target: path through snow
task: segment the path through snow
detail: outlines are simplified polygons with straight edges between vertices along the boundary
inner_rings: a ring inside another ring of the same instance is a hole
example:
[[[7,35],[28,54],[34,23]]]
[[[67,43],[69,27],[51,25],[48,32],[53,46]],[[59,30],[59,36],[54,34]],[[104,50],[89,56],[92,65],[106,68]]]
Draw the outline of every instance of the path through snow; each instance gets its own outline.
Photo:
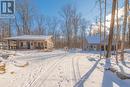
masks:
[[[11,64],[12,63],[7,63],[6,70],[7,73],[0,75],[0,87],[129,87],[130,83],[129,82],[130,80],[125,80],[123,81],[116,77],[117,76],[112,73],[107,71],[104,71],[105,59],[99,60],[99,55],[95,53],[75,53],[77,52],[69,53],[64,53],[66,52],[60,50],[52,52],[31,51],[17,51],[15,56],[14,60],[21,61],[27,61],[29,62],[29,66],[22,68],[16,67]],[[15,72],[13,73],[11,75],[11,72]],[[109,83],[109,84],[107,83],[108,81]]]

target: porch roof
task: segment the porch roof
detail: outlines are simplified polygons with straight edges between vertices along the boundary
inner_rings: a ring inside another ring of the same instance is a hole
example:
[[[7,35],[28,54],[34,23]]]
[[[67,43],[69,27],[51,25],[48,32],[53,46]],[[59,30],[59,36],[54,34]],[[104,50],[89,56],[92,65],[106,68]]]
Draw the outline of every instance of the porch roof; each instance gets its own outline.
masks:
[[[52,37],[53,36],[49,36],[39,35],[21,35],[23,36],[19,36],[4,38],[7,40],[46,40]]]

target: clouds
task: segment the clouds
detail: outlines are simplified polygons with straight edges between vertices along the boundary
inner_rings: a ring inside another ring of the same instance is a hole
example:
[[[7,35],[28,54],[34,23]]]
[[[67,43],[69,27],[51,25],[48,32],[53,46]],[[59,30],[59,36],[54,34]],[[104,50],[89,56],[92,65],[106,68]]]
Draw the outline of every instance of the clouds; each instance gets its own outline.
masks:
[[[123,8],[119,8],[118,11],[118,19],[122,19],[124,14],[124,6]],[[107,15],[106,18],[106,27],[109,28],[110,28],[110,24],[111,20],[110,22],[111,18],[111,13]],[[116,24],[116,19],[117,19],[115,15],[115,26]],[[115,14],[116,16],[117,14],[117,9]],[[122,22],[122,21],[121,20],[121,22]]]
[[[96,23],[92,23],[91,31],[94,35],[94,33],[98,33],[99,31],[100,22],[99,21],[96,25]],[[106,33],[109,33],[109,31],[111,20],[111,13],[109,13],[106,17]],[[125,7],[121,8],[118,9],[118,18],[120,22],[118,22],[122,24],[123,22],[124,9],[124,8]],[[102,24],[101,31],[104,32],[104,23],[102,21]],[[117,17],[115,16],[115,27],[116,25],[116,21]],[[115,13],[116,14],[114,15],[117,15],[117,9]]]

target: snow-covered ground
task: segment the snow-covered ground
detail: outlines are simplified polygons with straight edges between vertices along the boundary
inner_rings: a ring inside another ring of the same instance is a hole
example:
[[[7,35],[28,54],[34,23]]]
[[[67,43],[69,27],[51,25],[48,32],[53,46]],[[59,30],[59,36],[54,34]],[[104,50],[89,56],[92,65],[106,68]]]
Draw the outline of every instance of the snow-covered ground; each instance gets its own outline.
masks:
[[[100,60],[99,58],[99,54],[96,53],[98,52],[75,52],[69,51],[71,52],[66,52],[62,50],[56,50],[52,52],[45,52],[37,50],[34,50],[30,51],[5,51],[1,51],[1,53],[5,53],[12,54],[9,58],[10,60],[22,62],[28,62],[29,64],[28,66],[24,67],[18,67],[14,66],[14,62],[10,61],[7,61],[6,64],[6,73],[4,74],[0,74],[0,87],[130,87],[130,80],[122,80],[118,78],[115,74],[109,71],[104,70],[105,63],[105,59]],[[125,73],[130,74],[130,63],[129,59],[125,59],[128,61],[125,66],[121,63],[117,66],[114,61],[114,59],[113,57],[112,64],[113,66],[119,70],[124,72]],[[130,58],[130,57],[129,53],[125,53],[125,58]]]

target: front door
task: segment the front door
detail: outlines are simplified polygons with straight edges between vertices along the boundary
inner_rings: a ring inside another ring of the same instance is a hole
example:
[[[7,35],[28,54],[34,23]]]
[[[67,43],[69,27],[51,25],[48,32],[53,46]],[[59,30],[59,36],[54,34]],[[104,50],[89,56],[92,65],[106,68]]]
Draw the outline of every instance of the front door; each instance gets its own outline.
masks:
[[[30,42],[27,42],[27,49],[30,49]]]
[[[40,42],[38,42],[38,49],[41,49]]]

